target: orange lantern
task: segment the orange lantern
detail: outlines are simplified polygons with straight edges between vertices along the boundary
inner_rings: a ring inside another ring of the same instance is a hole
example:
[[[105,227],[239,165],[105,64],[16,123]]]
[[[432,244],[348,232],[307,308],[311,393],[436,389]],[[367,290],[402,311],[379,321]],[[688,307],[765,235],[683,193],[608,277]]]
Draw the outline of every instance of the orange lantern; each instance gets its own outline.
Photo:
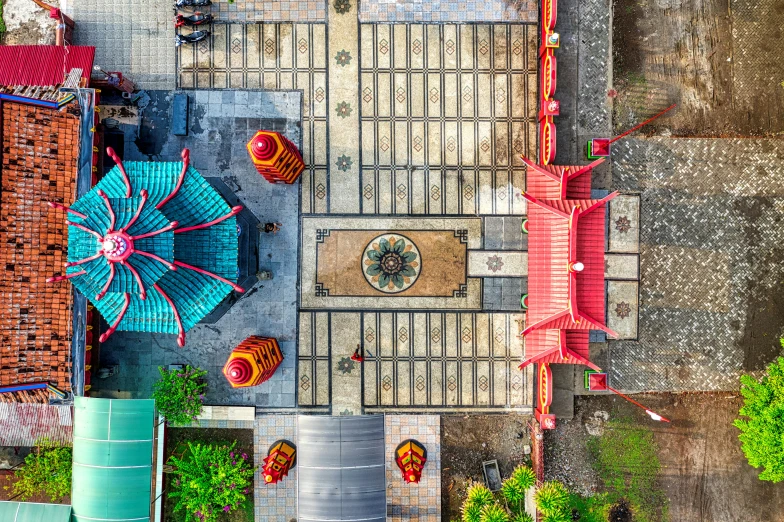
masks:
[[[396,462],[402,473],[403,480],[409,483],[420,483],[422,470],[427,459],[427,451],[423,445],[414,439],[408,439],[398,445],[395,452],[396,456]]]
[[[280,133],[268,131],[258,131],[247,145],[250,156],[257,170],[264,178],[273,183],[284,183],[291,184],[295,182],[305,168],[301,154],[293,143]]]
[[[256,386],[268,380],[274,373],[283,360],[282,353],[275,338],[253,336],[248,338],[235,348],[230,355],[223,369],[223,373],[233,388]]]
[[[264,459],[262,472],[265,484],[274,484],[278,482],[288,475],[289,470],[294,467],[296,460],[296,448],[294,444],[286,440],[278,440],[270,446],[268,454]]]

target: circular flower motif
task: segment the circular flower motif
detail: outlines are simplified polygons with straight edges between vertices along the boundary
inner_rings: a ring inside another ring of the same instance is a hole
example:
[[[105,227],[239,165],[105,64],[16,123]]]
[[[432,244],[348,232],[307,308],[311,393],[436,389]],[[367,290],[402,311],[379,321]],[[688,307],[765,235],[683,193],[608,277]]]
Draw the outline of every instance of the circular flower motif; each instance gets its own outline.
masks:
[[[344,357],[339,360],[337,365],[337,369],[343,374],[349,374],[353,370],[355,366],[355,362],[348,357]]]
[[[338,170],[343,171],[347,171],[352,167],[353,162],[349,156],[343,155],[338,158],[336,163]]]
[[[399,293],[411,287],[415,282],[421,272],[421,268],[418,249],[410,239],[399,234],[384,234],[373,239],[366,248],[362,258],[363,272],[367,281],[375,288],[385,293]]]
[[[338,14],[345,14],[350,10],[351,6],[349,0],[335,0],[333,5],[335,9]]]
[[[351,115],[352,109],[349,103],[345,102],[340,102],[336,107],[337,116],[342,118],[346,118]]]
[[[343,67],[349,64],[352,59],[350,52],[345,50],[341,50],[336,54],[335,59],[337,64]]]

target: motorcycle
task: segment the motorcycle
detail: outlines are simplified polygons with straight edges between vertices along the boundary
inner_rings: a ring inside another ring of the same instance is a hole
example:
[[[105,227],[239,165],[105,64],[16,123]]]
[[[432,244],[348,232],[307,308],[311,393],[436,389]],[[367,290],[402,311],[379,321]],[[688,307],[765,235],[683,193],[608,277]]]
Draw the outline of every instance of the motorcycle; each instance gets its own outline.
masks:
[[[181,8],[200,7],[210,6],[213,2],[210,0],[175,0],[175,7],[179,9]]]
[[[175,35],[176,41],[176,46],[180,46],[184,44],[193,44],[201,41],[207,38],[210,34],[210,32],[205,30],[198,30],[200,31],[195,31],[189,34],[179,34]]]
[[[192,27],[202,25],[210,24],[213,20],[213,15],[209,14],[205,14],[200,12],[196,12],[190,16],[186,16],[182,14],[177,14],[175,20],[175,27],[180,27],[184,25],[190,26]]]

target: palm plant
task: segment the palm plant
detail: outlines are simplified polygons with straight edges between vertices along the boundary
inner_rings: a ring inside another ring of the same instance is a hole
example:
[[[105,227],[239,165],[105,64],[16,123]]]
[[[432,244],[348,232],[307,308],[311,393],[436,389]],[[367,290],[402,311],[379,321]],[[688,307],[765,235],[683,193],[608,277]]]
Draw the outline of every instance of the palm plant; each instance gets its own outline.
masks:
[[[559,522],[562,520],[570,520],[567,514],[568,508],[568,492],[563,484],[557,481],[547,481],[535,492],[535,499],[537,507],[544,516],[547,522]],[[562,519],[560,515],[567,517]]]
[[[509,522],[509,517],[506,511],[502,507],[497,504],[489,504],[484,507],[481,512],[480,518],[480,522]]]
[[[512,517],[512,522],[534,522],[534,520],[532,516],[528,513],[524,511],[523,511],[516,514]]]
[[[467,491],[466,505],[477,505],[481,508],[494,502],[494,498],[492,493],[488,488],[483,485],[475,482]]]
[[[532,469],[526,466],[518,466],[507,480],[503,482],[501,492],[503,497],[512,513],[517,513],[522,511],[522,505],[525,499],[525,495],[527,490],[535,484],[535,475]]]
[[[481,515],[482,507],[476,504],[470,504],[467,502],[462,505],[462,522],[481,522]]]

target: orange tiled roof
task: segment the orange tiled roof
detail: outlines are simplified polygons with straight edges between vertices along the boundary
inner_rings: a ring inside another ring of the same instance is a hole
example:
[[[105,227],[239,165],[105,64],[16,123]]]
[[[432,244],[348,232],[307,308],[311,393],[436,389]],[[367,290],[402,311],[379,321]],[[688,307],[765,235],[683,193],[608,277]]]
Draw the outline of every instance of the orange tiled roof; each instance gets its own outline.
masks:
[[[0,173],[0,385],[46,381],[65,391],[71,391],[72,288],[66,285],[50,285],[44,281],[53,274],[62,272],[67,255],[67,228],[63,214],[52,210],[44,203],[53,200],[69,206],[75,199],[79,146],[79,118],[72,113],[7,102],[0,104],[2,112],[2,166]],[[41,395],[21,398],[14,394],[16,401],[41,401]]]

